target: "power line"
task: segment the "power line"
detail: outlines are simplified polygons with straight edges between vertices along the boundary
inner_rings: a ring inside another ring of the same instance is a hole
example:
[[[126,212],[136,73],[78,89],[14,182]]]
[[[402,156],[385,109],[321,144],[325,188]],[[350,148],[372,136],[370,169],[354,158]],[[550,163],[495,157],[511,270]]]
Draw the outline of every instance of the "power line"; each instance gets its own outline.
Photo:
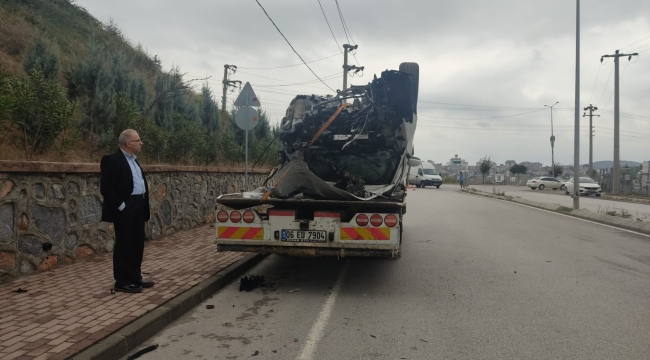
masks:
[[[285,68],[300,66],[304,65],[304,63],[300,63],[296,64],[282,66],[270,67],[238,67],[238,69],[257,70],[267,70]],[[340,52],[329,56],[314,60],[305,62],[308,63],[312,63],[320,61],[331,58],[336,56],[340,56]]]
[[[436,119],[457,120],[484,120],[500,118],[505,118],[518,116],[542,111],[545,109],[538,109],[536,110],[522,113],[509,115],[500,116],[496,116],[483,118],[454,118],[438,117],[423,115],[419,115],[418,117],[432,118]]]
[[[646,37],[640,40],[633,43],[622,48],[620,49],[622,50],[638,43],[643,41],[647,39],[650,39],[650,36]]]
[[[290,83],[290,81],[280,79],[266,76],[256,74],[240,71],[239,72],[239,73],[253,76],[271,80],[279,81],[287,83]],[[329,77],[330,77],[334,75],[339,75],[338,72],[337,73],[328,75],[322,78]],[[318,82],[318,80],[314,79],[313,80],[309,80],[311,81]]]
[[[278,27],[258,0],[255,0],[276,29],[285,40],[294,52],[301,60],[308,69],[312,72],[314,76],[320,80],[324,85],[328,87],[331,91],[335,92],[335,90],[333,89],[327,84],[312,70],[299,53],[298,53]]]
[[[592,90],[588,103],[591,103],[591,99],[592,99],[599,76],[599,74],[601,70],[603,65],[601,61],[598,71],[597,76],[593,86]]]
[[[348,44],[352,43],[352,44],[356,45],[357,44],[352,37],[346,22],[344,18],[343,12],[338,2],[338,0],[335,0],[335,1],[342,24],[347,41],[348,39]],[[356,63],[360,66],[360,64],[357,58],[356,57],[356,53],[352,51],[352,54],[354,58]],[[352,40],[352,42],[349,41]]]
[[[627,68],[630,63],[629,60],[627,64],[626,62],[626,66],[625,66],[623,71],[619,78],[619,82],[622,78]],[[606,102],[604,107],[606,107],[609,103],[611,100],[613,96],[615,91],[614,90],[608,99],[608,101]]]
[[[346,37],[348,43],[351,43],[350,40],[351,35],[349,36],[344,19],[338,0],[335,0],[335,1],[340,19],[343,27],[344,33]],[[354,41],[351,42],[354,43]]]
[[[531,110],[535,110],[542,109],[544,108],[534,108],[514,107],[500,106],[478,105],[463,104],[451,103],[441,102],[429,101],[419,100],[418,103],[428,103],[437,104],[448,105],[457,106],[476,107],[485,108],[506,109]]]
[[[334,39],[337,46],[342,53],[342,50],[334,34],[327,17],[325,13],[320,0],[317,0],[327,24],[332,36]]]
[[[608,84],[611,78],[614,68],[613,66],[611,70],[610,71],[610,75],[609,73],[608,79],[603,90],[599,99],[598,103],[600,103],[605,92]]]

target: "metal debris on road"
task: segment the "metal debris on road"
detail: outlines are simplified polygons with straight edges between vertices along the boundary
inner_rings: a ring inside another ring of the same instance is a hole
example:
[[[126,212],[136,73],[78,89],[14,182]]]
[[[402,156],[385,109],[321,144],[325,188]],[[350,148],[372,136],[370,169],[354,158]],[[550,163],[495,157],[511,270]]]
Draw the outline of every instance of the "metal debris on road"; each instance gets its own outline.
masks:
[[[12,292],[17,293],[19,294],[27,292],[29,290],[25,290],[21,288],[19,288],[16,290]]]
[[[263,284],[265,280],[263,276],[252,275],[248,275],[240,279],[240,288],[239,290],[240,292],[244,290],[248,292],[254,289],[260,285]]]
[[[141,350],[126,358],[126,360],[133,360],[138,358],[143,355],[152,351],[156,350],[159,346],[158,344],[154,344],[154,345],[149,346]]]
[[[288,293],[293,293],[301,290],[298,288],[297,289],[289,290]]]
[[[213,305],[206,305],[206,309],[213,309],[216,307]]]

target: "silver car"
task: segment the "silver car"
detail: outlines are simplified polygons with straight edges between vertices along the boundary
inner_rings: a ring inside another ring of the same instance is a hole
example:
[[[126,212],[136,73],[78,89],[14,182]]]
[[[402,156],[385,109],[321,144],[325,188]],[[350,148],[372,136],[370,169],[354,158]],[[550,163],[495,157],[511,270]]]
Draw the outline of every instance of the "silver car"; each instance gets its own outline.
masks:
[[[565,187],[564,183],[559,180],[552,177],[538,177],[527,181],[527,186],[533,190],[537,189],[542,190],[549,188],[555,190],[559,189],[564,191]]]
[[[600,185],[590,178],[586,177],[580,177],[579,190],[579,195],[587,195],[585,196],[594,195],[600,198],[601,194],[601,189]],[[574,190],[574,180],[572,177],[566,184],[565,193],[568,194],[572,194]]]

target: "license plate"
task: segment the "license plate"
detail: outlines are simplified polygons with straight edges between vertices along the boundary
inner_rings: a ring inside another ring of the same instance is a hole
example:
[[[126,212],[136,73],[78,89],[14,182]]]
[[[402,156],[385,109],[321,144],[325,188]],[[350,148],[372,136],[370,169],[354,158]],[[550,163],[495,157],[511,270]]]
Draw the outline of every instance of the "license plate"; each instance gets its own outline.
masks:
[[[282,230],[281,237],[281,241],[296,242],[327,242],[327,231],[305,230]]]

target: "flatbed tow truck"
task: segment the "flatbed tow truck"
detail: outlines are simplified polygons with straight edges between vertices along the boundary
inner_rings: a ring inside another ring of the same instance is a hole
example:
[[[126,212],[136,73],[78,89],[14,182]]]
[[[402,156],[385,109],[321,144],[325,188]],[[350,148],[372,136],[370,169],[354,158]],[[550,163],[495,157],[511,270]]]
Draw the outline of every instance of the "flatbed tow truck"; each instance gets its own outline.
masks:
[[[418,65],[414,63],[402,63],[399,70],[386,70],[366,86],[352,86],[334,96],[298,95],[291,103],[281,124],[280,140],[283,146],[279,163],[262,187],[253,192],[221,195],[217,200],[216,219],[217,251],[229,251],[284,254],[298,256],[349,256],[398,258],[401,254],[403,217],[406,212],[407,178],[409,169],[420,165],[421,160],[413,156],[414,149],[413,142],[417,121]],[[271,177],[275,183],[266,186]]]

